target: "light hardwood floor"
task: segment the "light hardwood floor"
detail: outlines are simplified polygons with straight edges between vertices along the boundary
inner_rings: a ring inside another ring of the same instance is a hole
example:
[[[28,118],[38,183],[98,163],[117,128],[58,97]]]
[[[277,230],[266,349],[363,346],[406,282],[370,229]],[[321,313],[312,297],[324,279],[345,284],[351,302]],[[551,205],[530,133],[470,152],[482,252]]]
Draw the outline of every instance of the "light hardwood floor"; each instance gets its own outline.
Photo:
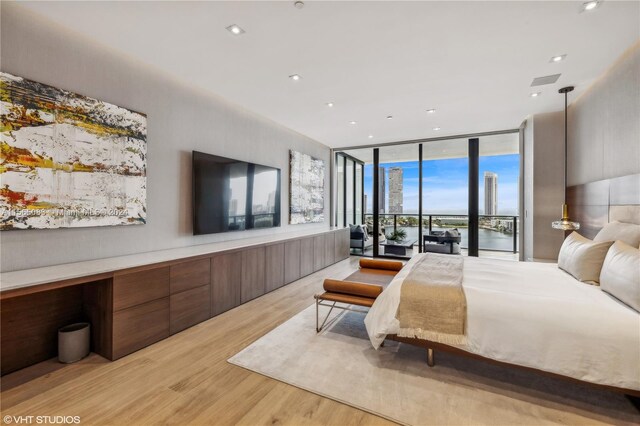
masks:
[[[82,425],[147,424],[189,424],[242,425],[287,424],[368,425],[391,424],[384,419],[227,363],[227,359],[260,337],[313,303],[313,295],[321,290],[323,278],[344,278],[356,269],[359,258],[352,257],[175,335],[163,341],[114,362],[93,355],[75,364],[63,366],[52,360],[1,378],[0,400],[2,415],[27,416],[49,415],[80,416]]]

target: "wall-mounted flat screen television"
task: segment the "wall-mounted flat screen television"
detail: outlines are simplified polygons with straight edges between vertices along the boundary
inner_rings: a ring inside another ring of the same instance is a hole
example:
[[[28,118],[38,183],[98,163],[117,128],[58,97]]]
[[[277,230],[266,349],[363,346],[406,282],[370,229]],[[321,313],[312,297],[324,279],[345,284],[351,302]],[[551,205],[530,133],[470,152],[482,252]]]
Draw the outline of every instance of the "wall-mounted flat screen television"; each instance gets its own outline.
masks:
[[[281,186],[281,173],[280,169],[193,151],[192,157],[193,197],[193,235],[276,227],[280,226],[281,214],[280,202]]]

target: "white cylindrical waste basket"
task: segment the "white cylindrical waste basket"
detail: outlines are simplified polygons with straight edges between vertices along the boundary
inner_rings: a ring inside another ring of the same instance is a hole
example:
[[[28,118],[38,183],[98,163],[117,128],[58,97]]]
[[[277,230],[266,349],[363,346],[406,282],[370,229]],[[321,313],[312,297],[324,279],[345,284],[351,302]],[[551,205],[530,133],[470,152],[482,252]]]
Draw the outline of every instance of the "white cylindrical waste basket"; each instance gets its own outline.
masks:
[[[76,323],[60,328],[58,331],[58,358],[61,363],[73,363],[87,356],[90,351],[90,323]]]

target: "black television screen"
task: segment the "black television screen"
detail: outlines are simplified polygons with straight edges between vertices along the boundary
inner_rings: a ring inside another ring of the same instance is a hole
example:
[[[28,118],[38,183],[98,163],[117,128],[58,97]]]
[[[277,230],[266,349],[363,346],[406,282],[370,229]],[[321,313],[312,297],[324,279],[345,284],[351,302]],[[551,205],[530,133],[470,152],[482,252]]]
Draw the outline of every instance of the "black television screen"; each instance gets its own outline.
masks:
[[[280,227],[280,169],[193,151],[192,157],[193,193],[193,231],[194,235],[262,228]]]

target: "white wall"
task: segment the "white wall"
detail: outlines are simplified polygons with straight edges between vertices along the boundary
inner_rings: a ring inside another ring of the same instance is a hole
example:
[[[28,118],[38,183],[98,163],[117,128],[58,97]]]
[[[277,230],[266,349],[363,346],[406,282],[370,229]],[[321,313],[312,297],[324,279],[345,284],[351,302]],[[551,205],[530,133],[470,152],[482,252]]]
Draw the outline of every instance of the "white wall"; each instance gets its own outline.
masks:
[[[236,106],[212,94],[199,90],[126,56],[77,35],[37,16],[12,3],[3,2],[1,6],[1,61],[2,71],[146,113],[148,118],[148,139],[147,224],[142,226],[107,227],[75,229],[14,231],[1,232],[0,270],[7,271],[85,260],[249,237],[277,232],[325,229],[329,227],[329,148],[308,138]],[[191,150],[196,150],[277,167],[282,170],[282,228],[200,236],[193,236],[191,225]],[[327,161],[325,212],[325,224],[288,226],[288,149],[294,149]]]
[[[568,179],[569,186],[631,174],[640,173],[640,41],[633,46],[600,78],[579,98],[571,103],[569,108]]]

